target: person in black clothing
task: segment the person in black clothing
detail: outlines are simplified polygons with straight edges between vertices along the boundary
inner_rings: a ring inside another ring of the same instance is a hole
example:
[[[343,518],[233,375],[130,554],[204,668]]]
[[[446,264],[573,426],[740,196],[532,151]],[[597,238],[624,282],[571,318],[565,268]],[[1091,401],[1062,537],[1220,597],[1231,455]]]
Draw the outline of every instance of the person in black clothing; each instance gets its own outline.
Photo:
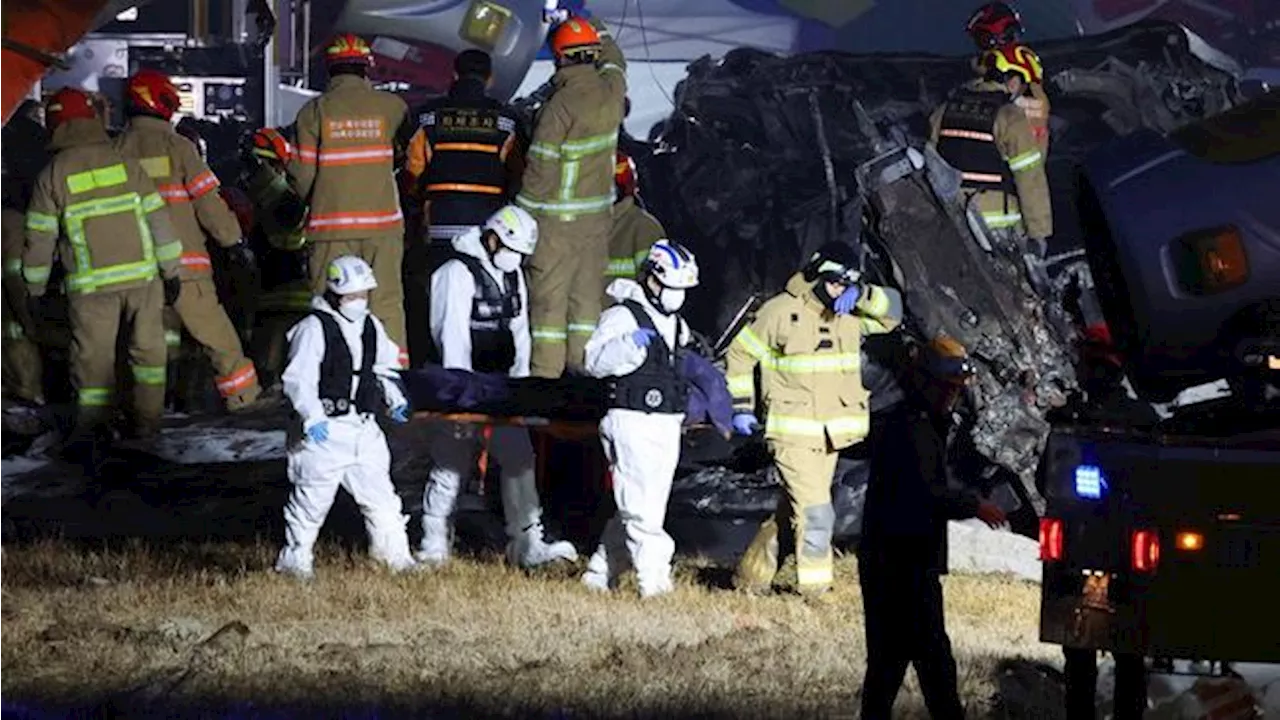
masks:
[[[894,702],[908,666],[914,664],[928,710],[933,718],[963,718],[957,686],[956,666],[945,627],[940,577],[947,569],[947,520],[978,517],[994,528],[1003,525],[1006,517],[999,507],[967,490],[953,489],[948,483],[946,457],[954,425],[953,414],[971,373],[963,348],[950,338],[942,337],[918,351],[901,379],[902,400],[873,414],[869,438],[870,474],[864,509],[862,533],[857,553],[867,639],[867,667],[862,693],[862,719],[871,720],[890,719]]]

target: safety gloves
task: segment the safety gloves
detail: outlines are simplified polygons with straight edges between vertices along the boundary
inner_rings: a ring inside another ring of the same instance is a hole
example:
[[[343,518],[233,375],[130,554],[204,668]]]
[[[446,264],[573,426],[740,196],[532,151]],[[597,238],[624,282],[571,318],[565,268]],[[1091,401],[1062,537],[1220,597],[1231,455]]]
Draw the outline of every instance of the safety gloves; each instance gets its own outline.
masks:
[[[407,404],[401,404],[391,409],[389,415],[390,419],[397,424],[404,424],[408,422],[409,408]]]
[[[305,433],[308,439],[318,444],[323,443],[328,439],[329,435],[328,420],[318,422],[307,429]]]
[[[846,315],[851,314],[859,299],[861,294],[861,289],[856,285],[851,285],[833,301],[833,311],[838,315]]]
[[[734,415],[732,419],[732,425],[735,432],[740,435],[747,436],[751,435],[759,426],[759,421],[752,413],[742,412]]]
[[[631,337],[636,346],[640,348],[646,348],[658,334],[656,330],[648,328],[639,328],[632,333]]]

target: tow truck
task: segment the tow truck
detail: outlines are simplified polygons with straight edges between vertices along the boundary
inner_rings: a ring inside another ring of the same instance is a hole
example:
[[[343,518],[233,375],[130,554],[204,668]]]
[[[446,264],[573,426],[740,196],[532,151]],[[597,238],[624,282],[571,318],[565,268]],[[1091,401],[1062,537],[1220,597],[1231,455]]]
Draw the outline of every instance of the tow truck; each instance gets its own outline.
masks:
[[[1110,651],[1117,659],[1115,718],[1139,717],[1146,708],[1146,673],[1168,670],[1174,660],[1198,660],[1215,672],[1231,673],[1231,662],[1280,662],[1280,619],[1274,594],[1280,568],[1280,210],[1274,191],[1280,184],[1280,95],[1270,94],[1167,135],[1137,133],[1103,147],[1083,163],[1078,183],[1090,263],[1132,404],[1150,403],[1150,420],[1134,422],[1085,403],[1056,420],[1041,461],[1039,482],[1048,507],[1038,526],[1043,573],[1040,640],[1065,647],[1069,717],[1093,717],[1096,651]],[[1166,404],[1216,377],[1218,395],[1198,402]]]

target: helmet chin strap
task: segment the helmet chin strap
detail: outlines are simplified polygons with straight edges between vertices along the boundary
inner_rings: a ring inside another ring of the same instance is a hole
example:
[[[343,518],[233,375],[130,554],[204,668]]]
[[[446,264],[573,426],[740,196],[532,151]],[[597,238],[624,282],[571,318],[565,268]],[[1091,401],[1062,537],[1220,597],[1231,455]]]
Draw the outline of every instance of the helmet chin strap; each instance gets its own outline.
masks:
[[[652,284],[650,281],[651,277],[646,277],[645,281],[641,284],[646,297],[651,305],[663,315],[670,315],[673,311],[668,311],[662,304],[660,295],[663,287],[655,281]],[[657,292],[653,291],[652,285],[657,284],[659,288]]]

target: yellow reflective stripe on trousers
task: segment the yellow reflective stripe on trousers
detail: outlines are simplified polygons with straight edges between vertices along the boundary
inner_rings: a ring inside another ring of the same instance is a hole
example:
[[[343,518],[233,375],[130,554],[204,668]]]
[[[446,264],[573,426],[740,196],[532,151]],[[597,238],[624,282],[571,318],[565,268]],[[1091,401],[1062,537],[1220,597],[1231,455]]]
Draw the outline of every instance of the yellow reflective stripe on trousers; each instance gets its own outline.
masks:
[[[4,273],[8,275],[21,276],[22,272],[22,263],[21,258],[9,258],[4,261]]]
[[[865,437],[869,430],[869,416],[843,416],[822,420],[775,414],[770,412],[766,420],[766,433],[777,435],[786,435],[815,438],[824,437],[828,431],[834,435],[852,434]]]
[[[22,276],[27,283],[35,285],[42,285],[48,282],[52,268],[51,266],[24,266],[22,269]]]
[[[1009,167],[1014,171],[1023,171],[1037,166],[1041,164],[1042,156],[1038,149],[1034,149],[1015,156],[1008,160]]]
[[[1002,229],[1018,225],[1022,219],[1022,214],[1016,213],[985,212],[981,214],[984,223],[988,229]]]
[[[728,390],[733,397],[748,397],[754,393],[754,377],[751,375],[735,375],[726,378]]]
[[[166,346],[171,348],[181,346],[181,334],[179,331],[171,330],[166,330],[164,335]]]
[[[569,323],[568,328],[568,334],[585,335],[590,335],[595,332],[596,326],[594,323]]]
[[[531,333],[533,342],[562,342],[566,340],[568,336],[566,329],[562,327],[540,326],[542,327],[534,326]]]
[[[614,197],[610,195],[579,199],[570,201],[552,202],[544,202],[535,200],[522,194],[516,196],[516,203],[527,210],[537,213],[563,215],[565,219],[572,220],[575,215],[606,211],[613,205]]]
[[[66,177],[66,184],[71,193],[76,194],[87,192],[96,189],[102,189],[124,184],[127,180],[127,171],[123,162],[113,165],[72,174]]]
[[[134,378],[138,383],[146,385],[164,385],[166,380],[166,370],[165,366],[144,366],[136,365],[131,367]]]
[[[108,407],[111,403],[112,389],[109,387],[83,387],[78,390],[77,397],[77,401],[80,406],[91,407]]]
[[[4,336],[6,339],[17,340],[25,339],[25,332],[21,324],[15,321],[11,321],[5,324],[4,331]]]
[[[37,212],[31,211],[26,213],[25,222],[25,226],[26,230],[34,232],[55,233],[58,228],[58,222],[57,217]]]

